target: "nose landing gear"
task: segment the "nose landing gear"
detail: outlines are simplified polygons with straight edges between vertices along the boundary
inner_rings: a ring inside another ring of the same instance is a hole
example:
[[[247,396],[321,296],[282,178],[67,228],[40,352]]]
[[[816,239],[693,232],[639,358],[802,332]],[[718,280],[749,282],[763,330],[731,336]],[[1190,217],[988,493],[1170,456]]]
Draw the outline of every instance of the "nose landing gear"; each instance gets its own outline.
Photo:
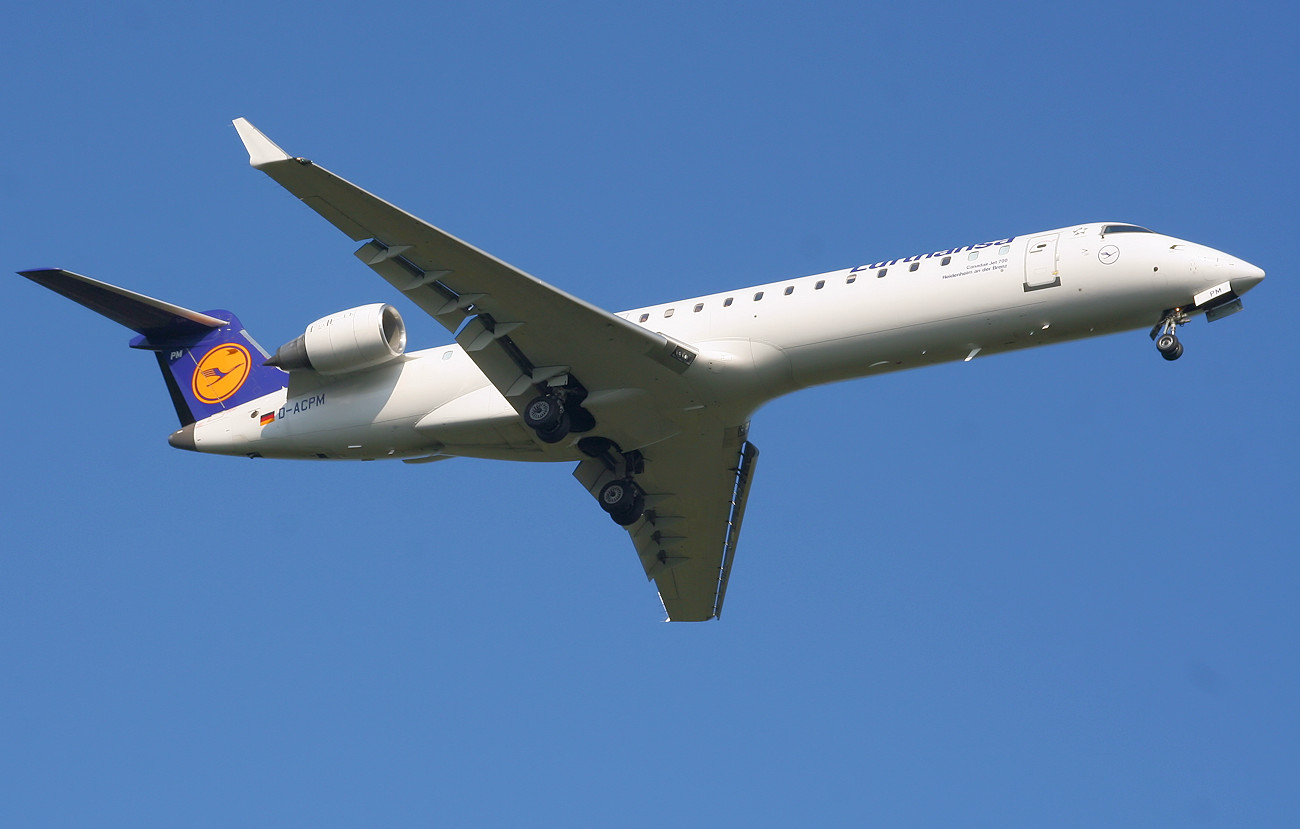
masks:
[[[1152,330],[1151,335],[1161,356],[1168,361],[1176,360],[1183,355],[1183,347],[1176,334],[1177,327],[1188,322],[1190,317],[1180,309],[1175,309],[1166,313],[1160,323]]]
[[[1156,341],[1158,351],[1165,359],[1170,361],[1178,359],[1183,354],[1183,346],[1174,333],[1170,331],[1159,336]]]

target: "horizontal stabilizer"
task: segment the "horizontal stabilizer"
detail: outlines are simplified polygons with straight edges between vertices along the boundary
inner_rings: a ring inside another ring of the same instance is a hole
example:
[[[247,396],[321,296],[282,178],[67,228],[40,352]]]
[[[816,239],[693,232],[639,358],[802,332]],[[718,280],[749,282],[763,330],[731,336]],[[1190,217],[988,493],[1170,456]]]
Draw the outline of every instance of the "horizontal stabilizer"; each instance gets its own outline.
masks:
[[[39,269],[18,272],[23,276],[56,292],[152,340],[169,340],[204,334],[227,325],[227,321],[162,301],[61,269]]]
[[[287,387],[288,374],[263,363],[267,356],[245,330],[236,316],[227,311],[197,312],[61,269],[37,269],[18,273],[142,335],[131,340],[131,347],[153,351],[182,427]],[[192,436],[172,445],[193,450]]]

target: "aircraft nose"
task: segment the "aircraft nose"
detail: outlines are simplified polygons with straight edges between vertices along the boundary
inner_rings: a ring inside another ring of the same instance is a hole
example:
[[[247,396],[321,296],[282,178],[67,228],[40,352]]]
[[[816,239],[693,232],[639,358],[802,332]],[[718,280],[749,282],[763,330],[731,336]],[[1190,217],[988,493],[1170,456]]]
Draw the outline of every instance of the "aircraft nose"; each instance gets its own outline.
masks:
[[[1240,295],[1257,285],[1265,278],[1265,273],[1261,268],[1241,260],[1232,260],[1232,274],[1230,280],[1232,289],[1236,294]]]

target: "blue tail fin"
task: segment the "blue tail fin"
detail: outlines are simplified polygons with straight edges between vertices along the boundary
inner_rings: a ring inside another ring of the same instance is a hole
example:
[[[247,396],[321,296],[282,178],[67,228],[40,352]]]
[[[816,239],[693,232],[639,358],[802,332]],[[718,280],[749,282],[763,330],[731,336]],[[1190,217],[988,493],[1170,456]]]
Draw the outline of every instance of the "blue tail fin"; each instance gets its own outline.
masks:
[[[221,310],[199,313],[60,269],[45,269],[19,272],[25,277],[139,333],[130,347],[154,351],[182,426],[286,387],[289,374],[262,364],[269,357],[247,333],[235,315]]]

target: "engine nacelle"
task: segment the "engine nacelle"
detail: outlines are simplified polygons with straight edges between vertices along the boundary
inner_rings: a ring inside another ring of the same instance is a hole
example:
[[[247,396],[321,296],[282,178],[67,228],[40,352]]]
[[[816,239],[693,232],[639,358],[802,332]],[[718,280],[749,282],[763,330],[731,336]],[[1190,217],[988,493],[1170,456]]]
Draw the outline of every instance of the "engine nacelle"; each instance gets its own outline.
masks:
[[[406,328],[397,310],[389,304],[379,303],[338,312],[310,324],[302,335],[281,346],[266,364],[288,371],[311,369],[326,375],[342,374],[369,368],[397,359],[404,353],[406,342]]]

